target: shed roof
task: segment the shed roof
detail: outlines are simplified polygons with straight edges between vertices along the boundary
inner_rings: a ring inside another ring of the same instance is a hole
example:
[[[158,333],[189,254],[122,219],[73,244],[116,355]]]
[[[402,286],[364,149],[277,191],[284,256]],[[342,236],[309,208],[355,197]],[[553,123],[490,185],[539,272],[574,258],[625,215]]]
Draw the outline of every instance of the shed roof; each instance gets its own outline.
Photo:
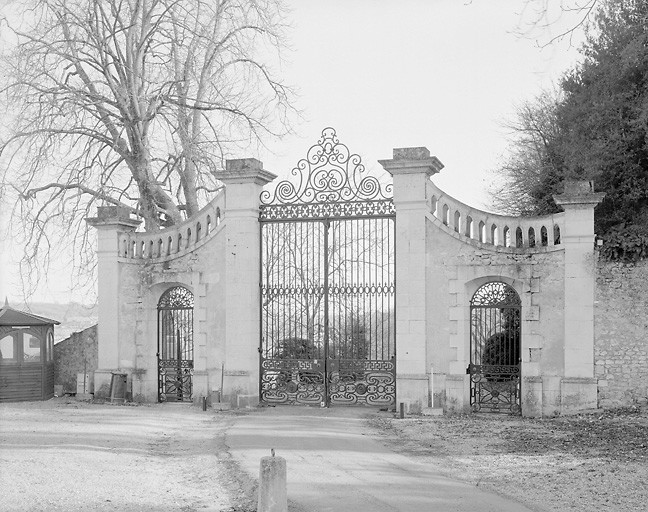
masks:
[[[0,326],[22,326],[53,325],[58,325],[61,323],[55,320],[28,313],[14,309],[8,305],[6,301],[5,304],[0,310]]]

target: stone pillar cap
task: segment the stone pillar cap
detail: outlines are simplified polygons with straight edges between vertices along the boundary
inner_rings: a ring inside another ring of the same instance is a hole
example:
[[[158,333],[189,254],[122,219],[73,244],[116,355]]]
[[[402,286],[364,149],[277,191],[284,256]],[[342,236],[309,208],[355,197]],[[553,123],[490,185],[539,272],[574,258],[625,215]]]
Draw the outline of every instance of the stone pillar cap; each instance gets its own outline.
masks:
[[[245,158],[241,159],[230,159],[226,160],[226,169],[214,173],[215,177],[226,184],[239,184],[252,182],[260,185],[264,185],[274,180],[277,176],[270,172],[263,169],[263,163],[255,158]]]
[[[127,229],[134,229],[142,223],[141,219],[137,219],[131,218],[131,210],[126,207],[114,205],[102,206],[97,207],[97,216],[95,217],[86,218],[87,223],[97,228],[104,227],[119,227]]]
[[[564,190],[563,194],[553,196],[554,201],[561,206],[576,206],[585,207],[590,206],[594,207],[604,199],[606,193],[598,193],[594,192],[594,182],[590,180],[565,180],[564,185]]]
[[[407,174],[424,173],[428,176],[438,173],[444,166],[436,156],[431,156],[429,150],[425,147],[410,147],[406,148],[393,148],[393,158],[390,160],[378,160],[384,169],[392,175],[401,174]]]

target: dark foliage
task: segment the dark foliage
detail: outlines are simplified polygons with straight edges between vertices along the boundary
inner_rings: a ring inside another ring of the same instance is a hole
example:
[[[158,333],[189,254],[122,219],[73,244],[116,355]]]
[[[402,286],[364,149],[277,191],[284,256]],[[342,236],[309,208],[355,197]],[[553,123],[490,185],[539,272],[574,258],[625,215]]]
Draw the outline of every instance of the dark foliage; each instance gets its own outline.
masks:
[[[563,78],[559,92],[552,97],[545,94],[520,109],[517,122],[512,126],[517,135],[509,159],[499,172],[506,178],[509,193],[505,200],[516,213],[538,215],[560,211],[551,197],[561,192],[564,179],[586,179],[594,181],[597,191],[606,192],[605,200],[596,208],[595,230],[610,247],[601,253],[605,258],[633,260],[647,256],[645,241],[641,241],[642,229],[648,219],[648,0],[603,2],[588,30],[586,42],[581,50],[583,61]]]
[[[331,332],[329,338],[329,357],[344,359],[366,359],[369,354],[369,344],[365,324],[354,315],[350,315],[346,328],[339,333]],[[323,357],[323,348],[318,347],[317,343],[312,339],[294,337],[284,339],[277,357],[280,359],[317,359]]]
[[[629,262],[641,259],[648,258],[648,226],[627,226],[623,225],[619,228],[613,228],[604,236],[604,243],[601,249],[601,254],[605,259],[612,260],[616,260]]]
[[[312,340],[301,338],[288,338],[283,340],[281,349],[278,355],[278,359],[316,359],[317,348]]]
[[[506,332],[502,332],[494,335],[487,339],[482,357],[483,364],[488,365],[514,365],[518,364],[520,356],[519,343],[519,336],[515,337]]]
[[[482,357],[482,365],[505,366],[510,366],[517,365],[520,360],[520,310],[516,308],[502,308],[501,312],[504,319],[504,324],[501,331],[491,336],[486,340]],[[512,377],[508,375],[493,374],[487,373],[486,378],[492,381],[510,380]]]

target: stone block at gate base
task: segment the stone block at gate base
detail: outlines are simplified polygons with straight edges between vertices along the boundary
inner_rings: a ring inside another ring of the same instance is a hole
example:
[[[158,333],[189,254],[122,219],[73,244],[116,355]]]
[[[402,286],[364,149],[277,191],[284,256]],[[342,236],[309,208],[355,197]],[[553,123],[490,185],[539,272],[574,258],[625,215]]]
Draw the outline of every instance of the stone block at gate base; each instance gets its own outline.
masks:
[[[108,398],[110,394],[110,385],[112,377],[112,370],[101,369],[97,369],[94,373],[94,382],[95,398]]]
[[[563,378],[561,382],[561,414],[574,414],[588,410],[596,409],[597,405],[598,383],[597,379],[583,378]]]
[[[445,409],[447,414],[464,414],[470,412],[470,398],[469,400],[470,379],[469,375],[464,375],[451,374],[446,376],[446,400]]]
[[[522,414],[526,417],[542,417],[542,401],[543,397],[542,393],[543,389],[542,377],[527,377],[522,380],[521,386],[522,390]]]
[[[421,410],[421,414],[424,416],[442,416],[444,412],[442,408],[436,407],[426,407]]]
[[[237,408],[253,408],[259,406],[259,398],[258,394],[239,394],[236,396]]]
[[[561,376],[549,376],[545,375],[542,378],[543,389],[542,387],[542,412],[544,417],[552,417],[560,414],[561,406]]]
[[[399,374],[397,377],[397,402],[396,406],[398,410],[400,402],[405,404],[405,412],[409,414],[420,414],[423,408],[428,406],[429,384],[428,376],[425,374]]]

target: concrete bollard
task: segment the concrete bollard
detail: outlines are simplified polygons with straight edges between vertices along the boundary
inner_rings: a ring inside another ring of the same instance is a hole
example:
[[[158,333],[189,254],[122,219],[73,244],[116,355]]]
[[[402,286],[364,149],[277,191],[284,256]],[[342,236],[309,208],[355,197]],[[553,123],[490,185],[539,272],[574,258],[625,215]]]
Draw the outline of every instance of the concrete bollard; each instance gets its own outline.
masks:
[[[286,462],[284,458],[280,457],[275,457],[274,449],[271,449],[271,456],[262,457],[260,464],[260,472],[258,492],[258,503],[257,512],[287,512],[287,491]]]

